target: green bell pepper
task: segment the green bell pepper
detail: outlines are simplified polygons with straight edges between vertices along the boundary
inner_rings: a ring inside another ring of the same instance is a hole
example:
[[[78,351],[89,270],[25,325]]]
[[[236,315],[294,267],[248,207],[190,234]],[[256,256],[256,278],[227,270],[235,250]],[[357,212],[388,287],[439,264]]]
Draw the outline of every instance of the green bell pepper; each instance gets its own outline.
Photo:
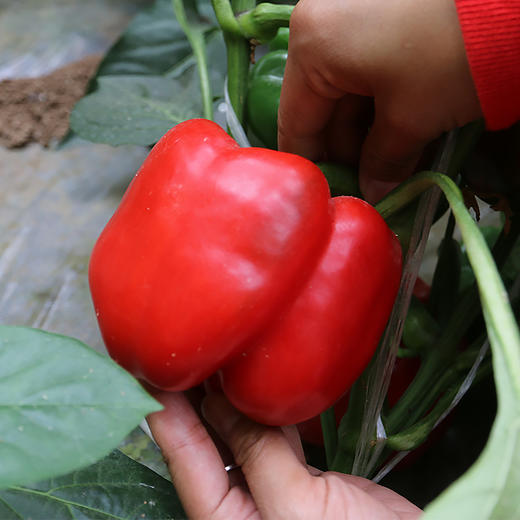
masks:
[[[269,51],[282,50],[288,50],[289,34],[289,27],[280,27],[276,35],[268,44]]]
[[[287,56],[287,50],[279,49],[267,53],[252,67],[246,106],[246,115],[249,127],[255,135],[267,148],[277,149],[277,116],[281,89]]]

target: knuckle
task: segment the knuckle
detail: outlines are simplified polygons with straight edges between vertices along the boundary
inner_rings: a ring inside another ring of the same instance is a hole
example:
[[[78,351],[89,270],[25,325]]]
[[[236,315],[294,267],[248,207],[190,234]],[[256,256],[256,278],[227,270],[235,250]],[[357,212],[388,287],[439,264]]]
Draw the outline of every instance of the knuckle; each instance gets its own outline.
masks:
[[[290,48],[290,52],[297,53],[303,52],[315,43],[316,39],[320,37],[322,33],[321,29],[321,24],[319,24],[320,16],[318,2],[304,0],[300,0],[296,5],[291,15],[290,22],[290,38],[289,42]]]
[[[175,440],[170,443],[167,450],[163,450],[163,459],[175,481],[178,472],[182,473],[182,468],[178,469],[175,463],[176,455],[187,449],[190,450],[207,442],[208,435],[206,429],[201,423],[195,424],[184,433],[182,439]]]
[[[294,36],[298,37],[300,30],[309,28],[307,27],[315,22],[314,21],[312,16],[313,6],[312,1],[310,2],[307,0],[300,0],[296,5],[293,10],[290,20],[290,24],[291,36],[293,36],[292,29],[295,29],[296,34]]]
[[[167,450],[162,450],[162,457],[174,482],[178,481],[178,479],[182,479],[184,468],[176,464],[177,457],[182,451],[187,450],[192,451],[194,447],[196,448],[206,443],[208,439],[208,434],[204,426],[200,423],[194,425],[184,433],[182,439],[179,439],[170,443]]]
[[[433,111],[424,100],[408,99],[403,94],[391,99],[387,100],[386,105],[382,109],[383,115],[388,127],[394,131],[396,135],[400,135],[405,138],[426,143],[439,135],[442,130],[440,122],[442,114],[437,111]]]
[[[260,457],[264,447],[270,436],[270,430],[264,431],[253,425],[249,426],[251,427],[246,427],[234,440],[234,456],[238,464],[244,467],[255,465],[255,463]]]
[[[178,451],[187,447],[191,447],[196,446],[202,444],[207,441],[208,435],[207,430],[201,422],[196,422],[185,432],[184,437],[173,444],[173,449]]]

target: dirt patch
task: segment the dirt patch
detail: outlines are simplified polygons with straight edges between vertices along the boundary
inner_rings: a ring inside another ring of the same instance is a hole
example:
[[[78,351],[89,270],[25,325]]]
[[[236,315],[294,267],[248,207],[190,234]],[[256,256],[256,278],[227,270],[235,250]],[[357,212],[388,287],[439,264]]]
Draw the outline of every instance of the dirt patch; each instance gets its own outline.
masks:
[[[69,127],[69,115],[75,103],[84,93],[89,80],[95,72],[100,61],[100,56],[89,56],[83,59],[60,68],[45,76],[27,79],[8,79],[0,82],[0,146],[11,148],[23,146],[31,142],[37,142],[45,146],[58,141],[66,135]]]

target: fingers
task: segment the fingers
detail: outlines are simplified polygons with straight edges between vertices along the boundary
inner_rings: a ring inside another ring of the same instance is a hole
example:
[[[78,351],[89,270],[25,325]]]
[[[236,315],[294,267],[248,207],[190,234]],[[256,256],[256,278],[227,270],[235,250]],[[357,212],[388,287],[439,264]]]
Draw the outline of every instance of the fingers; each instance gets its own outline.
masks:
[[[333,111],[336,99],[318,94],[315,89],[311,87],[308,78],[298,62],[289,53],[284,75],[284,80],[282,86],[278,116],[278,150],[297,154],[312,160],[321,159],[326,149],[327,142],[325,129]]]
[[[347,94],[326,83],[324,79],[308,78],[308,72],[302,68],[296,60],[291,60],[291,54],[289,54],[280,100],[278,119],[278,150],[298,154],[314,161],[327,159],[340,160],[353,164],[357,164],[362,141],[366,134],[369,117],[372,111],[372,103],[369,98],[352,94]],[[313,86],[313,81],[321,84]]]
[[[300,436],[297,427],[293,425],[289,426],[280,427],[294,453],[302,465],[306,464],[305,456]]]
[[[207,397],[203,404],[204,415],[233,452],[236,462],[240,465],[248,483],[249,489],[262,517],[275,516],[286,509],[288,503],[297,502],[300,497],[295,497],[294,493],[306,494],[304,490],[308,489],[312,478],[304,465],[293,450],[286,436],[279,428],[265,427],[249,420],[234,409],[222,394],[212,394]]]
[[[156,441],[160,447],[168,465],[173,482],[189,518],[210,518],[212,513],[216,511],[229,491],[230,486],[227,474],[224,468],[224,464],[211,438],[185,396],[180,393],[162,392],[154,396],[164,405],[164,410],[151,414],[147,419]]]
[[[327,125],[327,160],[336,161],[354,166],[358,166],[359,162],[362,145],[366,136],[373,117],[373,100],[367,97],[350,94],[345,94],[336,104],[333,113]]]
[[[338,102],[347,94],[343,85],[337,81],[338,77],[344,78],[349,67],[346,63],[339,73],[332,64],[337,53],[336,39],[332,33],[324,38],[323,23],[329,24],[330,18],[337,18],[337,9],[331,5],[327,10],[322,2],[301,0],[295,8],[291,16],[289,50],[282,86],[278,116],[278,150],[299,154],[312,160],[323,159],[329,144],[328,125],[338,111]],[[352,120],[356,120],[356,103],[344,103],[343,112],[348,105],[352,106]],[[352,100],[358,97],[352,95]]]
[[[424,148],[430,140],[417,135],[405,125],[393,125],[386,120],[376,112],[376,119],[366,138],[362,147],[359,169],[359,175],[360,189],[367,201],[374,204],[401,182],[411,175],[420,158]]]

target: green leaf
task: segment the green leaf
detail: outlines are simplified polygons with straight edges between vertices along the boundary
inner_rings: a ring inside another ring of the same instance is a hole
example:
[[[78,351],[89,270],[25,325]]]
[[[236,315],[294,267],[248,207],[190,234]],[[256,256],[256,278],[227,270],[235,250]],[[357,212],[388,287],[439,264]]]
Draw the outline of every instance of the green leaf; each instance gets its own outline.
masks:
[[[180,81],[158,76],[110,76],[99,78],[97,90],[79,101],[71,115],[70,121],[72,129],[82,137],[91,141],[114,145],[129,144],[152,145],[167,131],[181,121],[202,115],[200,97],[193,97],[191,82],[184,86]]]
[[[91,141],[117,145],[123,144],[152,145],[168,130],[180,122],[190,118],[203,117],[203,106],[195,56],[184,31],[174,14],[171,0],[157,0],[154,4],[136,16],[125,32],[107,54],[102,62],[86,96],[77,103],[72,112],[70,122],[72,130],[80,136]],[[185,2],[186,13],[192,26],[203,32],[202,40],[206,48],[209,82],[216,97],[222,97],[226,65],[226,56],[223,37],[211,15],[212,9],[209,1],[196,2],[192,0]]]
[[[29,328],[0,326],[0,488],[32,482],[71,471],[91,464],[111,451],[148,413],[161,409],[160,405],[147,394],[136,380],[107,357],[100,354],[74,339]]]
[[[520,518],[520,502],[518,498],[520,487],[520,409],[517,402],[504,398],[499,405],[499,411],[487,444],[476,463],[454,484],[428,507],[423,520],[458,520],[464,518],[495,520],[510,520]],[[495,374],[504,375],[508,370],[502,364],[503,359],[494,360]]]
[[[151,470],[127,457],[118,451],[114,451],[108,457],[89,467],[67,475],[24,487],[13,487],[0,492],[0,519],[7,520],[31,519],[35,520],[82,519],[95,520],[134,519],[161,520],[187,518],[171,483]]]
[[[170,72],[173,66],[182,62],[192,56],[191,46],[182,28],[175,18],[171,0],[156,0],[153,5],[144,9],[138,14],[134,18],[120,38],[111,48],[99,66],[97,76],[124,75],[164,75]],[[204,9],[204,16],[197,17],[203,30],[210,31],[216,26],[216,22],[208,17],[208,12],[213,12],[209,4],[210,9]],[[194,1],[184,3],[192,19],[196,16]],[[202,5],[210,2],[201,2]]]

